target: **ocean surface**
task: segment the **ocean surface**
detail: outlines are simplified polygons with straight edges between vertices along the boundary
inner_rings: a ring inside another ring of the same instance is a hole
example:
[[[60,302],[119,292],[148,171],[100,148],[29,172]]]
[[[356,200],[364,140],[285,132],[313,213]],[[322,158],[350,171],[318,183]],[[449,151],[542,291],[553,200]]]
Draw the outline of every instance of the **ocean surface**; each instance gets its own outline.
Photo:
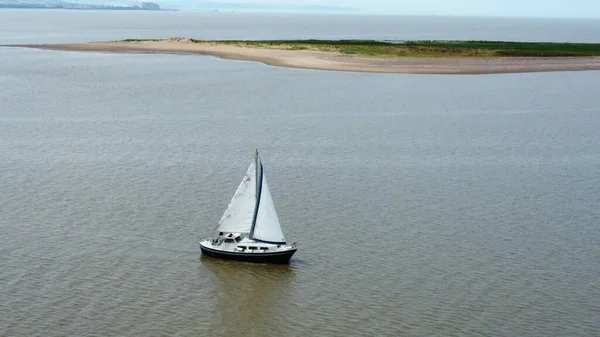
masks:
[[[488,75],[414,75],[354,73],[278,68],[258,63],[185,55],[81,53],[0,47],[0,336],[600,336],[600,71]],[[87,12],[51,10],[0,10],[0,44],[72,42],[140,37],[267,38],[491,39],[600,42],[599,21],[468,18],[165,12]],[[286,239],[300,246],[288,267],[220,261],[201,256],[197,241],[210,236],[253,157],[254,148],[259,148]]]

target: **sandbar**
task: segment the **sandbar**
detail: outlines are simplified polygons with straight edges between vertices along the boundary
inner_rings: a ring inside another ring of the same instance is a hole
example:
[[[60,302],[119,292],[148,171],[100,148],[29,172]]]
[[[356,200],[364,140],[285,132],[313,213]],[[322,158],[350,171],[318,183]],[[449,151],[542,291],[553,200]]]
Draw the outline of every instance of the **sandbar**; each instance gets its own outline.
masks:
[[[536,72],[567,71],[600,70],[600,56],[582,57],[452,57],[448,58],[408,57],[377,57],[340,54],[336,52],[308,50],[284,50],[271,48],[207,42],[193,42],[188,39],[167,39],[161,40],[127,41],[56,44],[33,44],[7,45],[3,47],[20,47],[67,51],[108,52],[197,54],[237,60],[254,61],[274,66],[308,69],[357,72],[420,74],[490,74]]]

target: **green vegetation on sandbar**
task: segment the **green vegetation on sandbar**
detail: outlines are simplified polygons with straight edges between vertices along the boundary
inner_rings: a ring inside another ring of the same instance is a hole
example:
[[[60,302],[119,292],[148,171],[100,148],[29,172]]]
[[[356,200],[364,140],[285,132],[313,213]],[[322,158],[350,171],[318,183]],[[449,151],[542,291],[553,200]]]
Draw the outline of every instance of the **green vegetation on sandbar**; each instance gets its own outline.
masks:
[[[171,40],[184,40],[196,43],[205,43],[235,45],[250,47],[289,50],[308,50],[336,52],[349,55],[387,57],[573,57],[600,56],[600,44],[582,43],[521,42],[481,41],[387,41],[365,40],[319,40],[315,39],[303,40],[259,40],[255,41],[243,40],[217,40],[173,39]],[[123,41],[129,42],[138,41],[160,41],[158,40],[140,40],[131,39]]]

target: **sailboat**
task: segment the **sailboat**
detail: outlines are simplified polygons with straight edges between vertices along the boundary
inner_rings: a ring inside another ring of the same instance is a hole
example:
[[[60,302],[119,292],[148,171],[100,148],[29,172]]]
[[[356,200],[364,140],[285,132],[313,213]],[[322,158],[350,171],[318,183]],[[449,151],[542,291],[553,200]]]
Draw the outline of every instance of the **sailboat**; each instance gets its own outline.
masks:
[[[225,259],[265,263],[288,263],[290,259],[297,249],[296,243],[287,244],[276,212],[274,204],[267,182],[262,163],[256,150],[254,161],[250,165],[247,171],[216,228],[216,236],[199,242],[202,253],[209,256]]]

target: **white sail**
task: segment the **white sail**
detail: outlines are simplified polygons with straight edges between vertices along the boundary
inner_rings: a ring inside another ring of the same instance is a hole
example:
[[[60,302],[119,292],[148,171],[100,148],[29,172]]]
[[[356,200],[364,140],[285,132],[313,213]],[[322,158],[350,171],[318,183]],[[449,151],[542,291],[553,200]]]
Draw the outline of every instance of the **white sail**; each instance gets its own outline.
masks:
[[[275,243],[285,243],[285,239],[280,225],[273,201],[271,196],[266,177],[263,172],[261,181],[262,185],[260,189],[260,198],[258,210],[252,238],[255,239]]]
[[[249,233],[251,229],[256,205],[256,168],[254,160],[249,167],[247,172],[237,189],[227,208],[218,224],[217,229],[218,232]]]

